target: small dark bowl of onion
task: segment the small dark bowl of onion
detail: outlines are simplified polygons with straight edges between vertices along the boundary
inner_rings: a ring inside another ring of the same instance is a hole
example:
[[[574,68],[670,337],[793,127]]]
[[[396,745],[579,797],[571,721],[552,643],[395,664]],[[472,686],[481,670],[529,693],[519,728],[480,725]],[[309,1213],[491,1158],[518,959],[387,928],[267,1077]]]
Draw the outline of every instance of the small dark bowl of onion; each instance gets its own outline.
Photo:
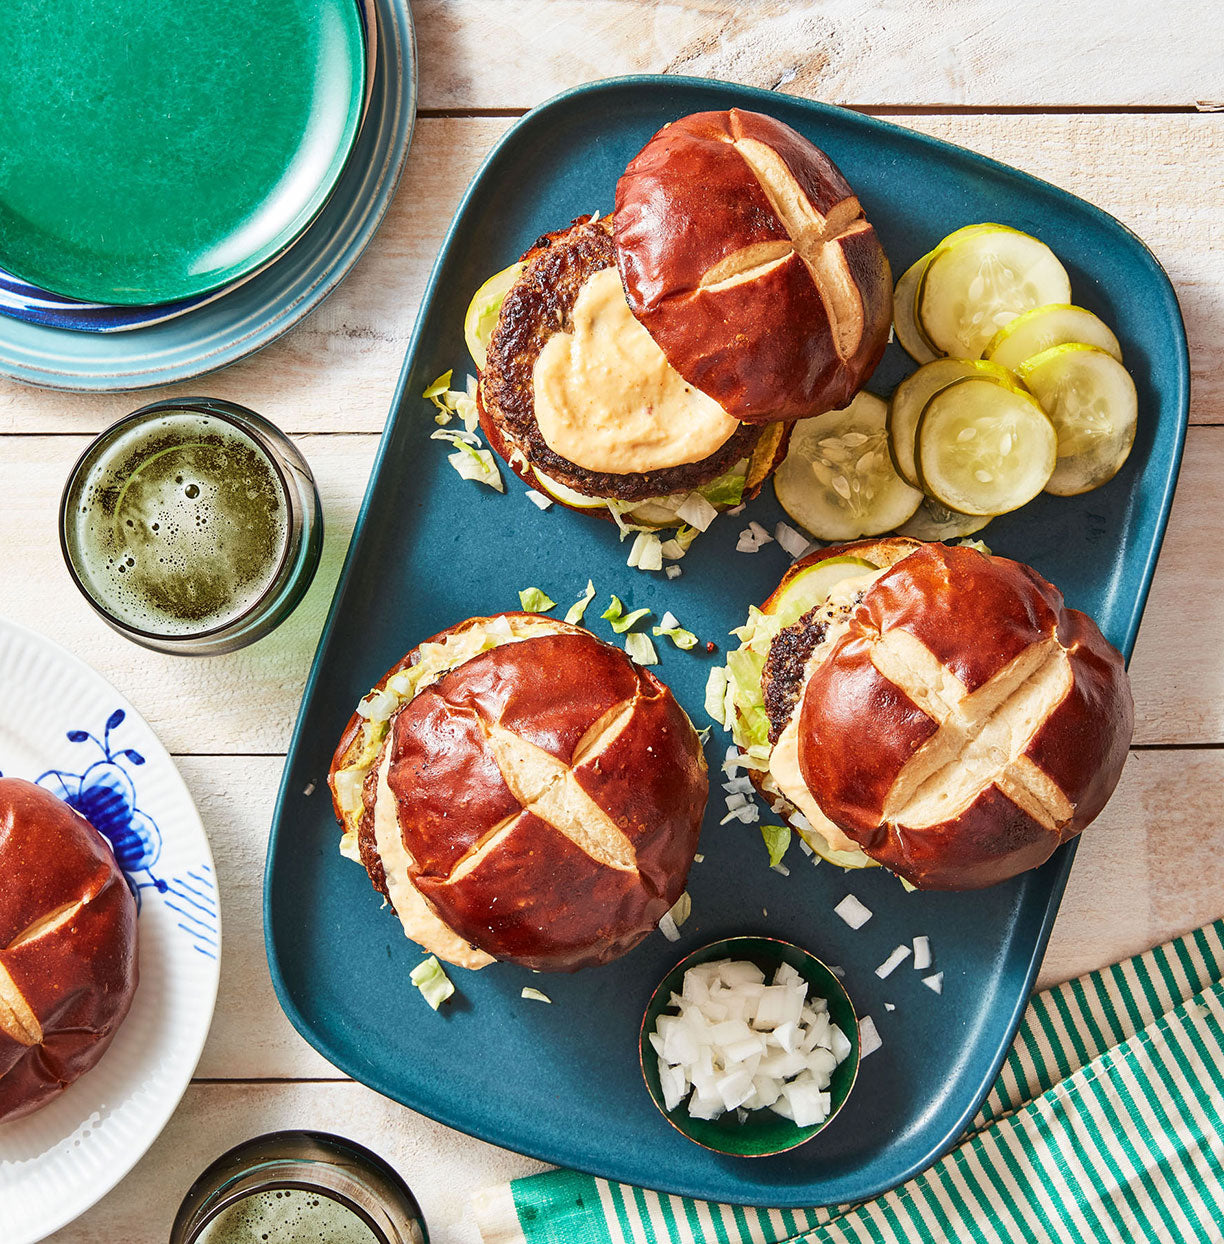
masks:
[[[806,1143],[829,1125],[846,1101],[856,1080],[860,1055],[859,1028],[854,1006],[835,972],[808,951],[781,939],[747,935],[717,941],[691,952],[668,972],[649,999],[640,1033],[640,1062],[647,1089],[660,1112],[682,1135],[710,1150],[739,1157],[769,1157]]]

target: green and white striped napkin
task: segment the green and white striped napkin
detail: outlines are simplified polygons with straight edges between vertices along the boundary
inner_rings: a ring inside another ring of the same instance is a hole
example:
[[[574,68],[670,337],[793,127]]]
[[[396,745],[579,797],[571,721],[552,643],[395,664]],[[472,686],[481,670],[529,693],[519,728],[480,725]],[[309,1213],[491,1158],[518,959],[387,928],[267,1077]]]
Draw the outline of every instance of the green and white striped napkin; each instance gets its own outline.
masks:
[[[1050,1242],[1224,1241],[1224,919],[1154,950],[1035,995],[993,1089],[960,1145],[918,1176],[871,1202],[806,1210],[763,1210],[686,1200],[559,1169],[478,1193],[473,1210],[485,1244],[778,1244],[785,1240],[814,1244],[917,1241]]]

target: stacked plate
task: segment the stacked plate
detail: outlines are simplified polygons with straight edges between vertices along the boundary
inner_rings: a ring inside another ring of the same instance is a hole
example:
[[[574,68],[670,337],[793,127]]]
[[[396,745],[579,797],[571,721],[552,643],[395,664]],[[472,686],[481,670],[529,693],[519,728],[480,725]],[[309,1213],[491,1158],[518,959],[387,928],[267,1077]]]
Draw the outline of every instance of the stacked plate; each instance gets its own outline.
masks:
[[[161,385],[219,367],[261,347],[301,318],[340,281],[372,236],[390,201],[410,143],[415,110],[415,55],[409,0],[181,0],[172,8],[122,0],[46,0],[38,5],[20,3],[0,15],[0,32],[13,87],[0,101],[7,150],[0,166],[0,373],[50,387],[98,390]]]

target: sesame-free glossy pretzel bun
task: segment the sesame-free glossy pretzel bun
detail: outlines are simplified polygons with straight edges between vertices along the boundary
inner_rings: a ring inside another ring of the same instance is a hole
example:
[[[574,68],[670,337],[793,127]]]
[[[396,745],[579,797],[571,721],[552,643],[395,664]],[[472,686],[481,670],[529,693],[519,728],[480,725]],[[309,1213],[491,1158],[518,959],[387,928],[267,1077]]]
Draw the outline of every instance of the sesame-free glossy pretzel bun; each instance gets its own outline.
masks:
[[[661,129],[629,164],[617,184],[614,229],[618,264],[629,305],[678,373],[742,421],[759,422],[806,417],[845,406],[873,371],[885,348],[891,317],[892,283],[887,259],[849,184],[828,156],[790,127],[767,115],[735,109],[689,115]]]
[[[694,728],[668,689],[627,655],[578,627],[536,618],[545,629],[478,653],[419,691],[393,714],[377,767],[364,786],[365,808],[360,824],[361,856],[376,883],[403,906],[406,881],[411,903],[424,902],[434,952],[468,967],[505,959],[539,970],[569,970],[613,960],[637,944],[679,898],[695,851],[709,788],[704,760]],[[389,815],[397,840],[387,850]]]
[[[106,840],[76,812],[45,789],[14,777],[0,779],[0,1123],[40,1109],[99,1061],[126,1015],[137,983],[136,905]]]
[[[929,544],[899,561],[870,587],[841,638],[807,681],[800,709],[799,754],[802,776],[827,816],[874,859],[921,888],[966,889],[990,885],[1038,865],[1098,816],[1118,782],[1133,730],[1133,703],[1122,659],[1086,615],[1064,607],[1061,593],[1029,566],[964,547]]]

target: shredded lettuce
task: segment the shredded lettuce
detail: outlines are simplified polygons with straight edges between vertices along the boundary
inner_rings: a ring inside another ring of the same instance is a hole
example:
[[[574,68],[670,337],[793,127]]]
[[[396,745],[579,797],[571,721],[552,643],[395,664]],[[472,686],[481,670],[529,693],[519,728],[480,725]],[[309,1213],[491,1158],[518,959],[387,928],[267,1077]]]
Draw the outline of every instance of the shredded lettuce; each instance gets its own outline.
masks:
[[[601,616],[609,622],[614,632],[621,634],[626,632],[636,623],[651,613],[650,608],[641,608],[626,614],[622,603],[616,595],[612,595],[610,605]]]
[[[459,451],[448,456],[448,460],[451,465],[462,478],[484,484],[500,492],[506,491],[492,453],[486,449],[476,450],[464,443],[460,443]]]
[[[536,587],[528,587],[519,592],[520,605],[525,612],[536,613],[542,613],[555,608],[556,602],[550,598],[540,589]]]
[[[746,474],[742,467],[738,467],[701,486],[697,491],[714,506],[733,506],[740,503],[746,484]]]
[[[661,570],[663,565],[662,543],[655,532],[642,531],[638,533],[634,541],[627,563],[629,567],[644,570]]]
[[[683,650],[689,650],[696,646],[698,640],[696,635],[680,626],[678,620],[668,610],[663,616],[659,624],[653,628],[653,634],[657,637],[664,636],[671,639],[675,646]]]
[[[638,664],[643,666],[659,664],[657,652],[649,636],[642,632],[633,632],[625,636],[625,649],[628,655]]]
[[[769,824],[759,826],[769,855],[769,863],[771,868],[775,868],[780,864],[788,849],[791,841],[791,831],[789,827],[776,824]]]
[[[594,598],[596,592],[592,581],[588,580],[587,589],[570,608],[565,615],[564,622],[575,626],[582,622],[587,607]]]
[[[479,414],[476,399],[475,379],[469,378],[463,391],[450,389],[454,369],[441,376],[426,389],[422,396],[431,401],[438,411],[436,422],[445,426],[456,414],[461,418],[467,431],[473,434],[479,422]]]
[[[444,373],[428,386],[422,395],[423,398],[432,400],[437,398],[448,390],[453,376],[453,368]],[[434,402],[437,406],[442,404]]]
[[[410,981],[420,992],[428,1004],[436,1011],[444,1001],[453,995],[455,991],[454,986],[443,970],[436,956],[430,956],[414,968],[410,974]]]
[[[716,666],[710,669],[706,688],[704,705],[707,715],[720,725],[726,727],[725,706],[728,684],[727,672],[724,667]]]

